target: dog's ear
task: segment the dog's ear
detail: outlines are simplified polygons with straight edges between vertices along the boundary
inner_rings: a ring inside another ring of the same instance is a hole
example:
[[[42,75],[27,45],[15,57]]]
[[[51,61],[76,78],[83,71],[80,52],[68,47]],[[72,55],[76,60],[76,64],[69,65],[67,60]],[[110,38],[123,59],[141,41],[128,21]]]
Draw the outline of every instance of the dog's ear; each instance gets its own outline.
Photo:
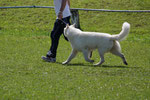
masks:
[[[70,26],[75,27],[75,23],[72,25]]]
[[[66,25],[67,29],[69,28],[69,24]]]
[[[75,27],[76,24],[75,23],[71,26]]]

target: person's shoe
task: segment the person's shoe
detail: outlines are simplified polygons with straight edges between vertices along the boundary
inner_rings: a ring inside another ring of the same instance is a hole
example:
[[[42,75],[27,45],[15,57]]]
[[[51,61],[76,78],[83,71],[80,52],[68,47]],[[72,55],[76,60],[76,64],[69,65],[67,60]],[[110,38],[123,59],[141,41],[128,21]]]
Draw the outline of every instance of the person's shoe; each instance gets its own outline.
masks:
[[[48,62],[56,62],[56,58],[49,57],[45,56],[40,57],[45,61]]]

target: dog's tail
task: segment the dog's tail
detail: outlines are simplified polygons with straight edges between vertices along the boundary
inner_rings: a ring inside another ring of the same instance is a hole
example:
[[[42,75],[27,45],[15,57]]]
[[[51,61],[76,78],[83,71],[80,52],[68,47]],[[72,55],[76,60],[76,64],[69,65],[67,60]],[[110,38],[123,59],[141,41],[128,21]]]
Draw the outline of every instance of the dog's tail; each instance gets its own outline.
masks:
[[[112,35],[111,40],[114,40],[121,41],[125,39],[129,33],[130,29],[130,24],[126,22],[124,22],[122,27],[122,31],[118,34],[116,35]]]

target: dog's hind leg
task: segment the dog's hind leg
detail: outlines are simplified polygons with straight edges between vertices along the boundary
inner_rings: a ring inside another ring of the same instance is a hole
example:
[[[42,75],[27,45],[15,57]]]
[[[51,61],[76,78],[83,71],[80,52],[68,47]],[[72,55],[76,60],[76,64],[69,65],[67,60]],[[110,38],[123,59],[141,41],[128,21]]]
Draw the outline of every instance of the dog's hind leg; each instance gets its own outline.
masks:
[[[86,49],[82,50],[84,57],[87,62],[92,62],[90,63],[94,62],[94,60],[90,60],[89,57],[90,51]]]
[[[111,53],[117,56],[121,57],[121,59],[122,59],[124,64],[127,65],[128,65],[128,64],[124,56],[121,52],[121,48],[119,42],[115,42],[114,46],[113,47],[110,51]]]
[[[100,49],[98,49],[99,55],[100,55],[100,59],[99,63],[93,65],[96,66],[100,65],[105,62],[104,56],[104,52],[100,51]]]
[[[128,64],[123,54],[117,51],[113,51],[115,50],[111,51],[111,53],[117,56],[121,57],[121,59],[122,59],[124,64],[127,65],[128,65]]]
[[[77,54],[79,52],[73,49],[70,55],[67,60],[62,63],[63,64],[68,64]]]

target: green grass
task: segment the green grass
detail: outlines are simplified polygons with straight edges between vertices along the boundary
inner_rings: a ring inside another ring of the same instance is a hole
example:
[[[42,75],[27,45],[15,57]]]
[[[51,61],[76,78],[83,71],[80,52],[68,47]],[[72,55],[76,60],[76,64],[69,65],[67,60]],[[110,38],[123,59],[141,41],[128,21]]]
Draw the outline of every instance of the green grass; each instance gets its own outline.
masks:
[[[53,9],[0,9],[0,100],[149,100],[150,88],[150,29],[149,31],[150,23],[150,13],[124,13],[92,12],[88,12],[80,11],[80,20],[81,28],[86,31],[109,32],[107,33],[116,34],[120,32],[123,22],[126,21],[131,24],[131,31],[127,39],[121,42],[122,50],[126,57],[127,61],[130,64],[127,66],[123,65],[122,60],[118,57],[111,54],[106,54],[105,57],[106,62],[102,66],[94,67],[92,64],[85,62],[83,57],[81,53],[67,65],[62,65],[61,63],[66,60],[69,55],[71,51],[71,45],[67,42],[61,37],[59,46],[58,50],[57,61],[56,63],[48,63],[41,60],[41,56],[46,54],[49,48],[51,42],[49,36],[52,29],[56,17]],[[128,0],[124,1],[120,0],[100,0],[96,1],[92,0],[71,0],[72,4],[70,5],[74,8],[85,8],[108,9],[133,9],[137,10],[144,9],[150,9],[150,2],[147,0]],[[53,2],[50,0],[41,1],[39,0],[21,0],[17,1],[13,0],[0,0],[0,6],[15,6],[32,5],[49,6],[53,6]],[[99,57],[97,51],[94,51],[93,59],[97,62],[99,61]]]

